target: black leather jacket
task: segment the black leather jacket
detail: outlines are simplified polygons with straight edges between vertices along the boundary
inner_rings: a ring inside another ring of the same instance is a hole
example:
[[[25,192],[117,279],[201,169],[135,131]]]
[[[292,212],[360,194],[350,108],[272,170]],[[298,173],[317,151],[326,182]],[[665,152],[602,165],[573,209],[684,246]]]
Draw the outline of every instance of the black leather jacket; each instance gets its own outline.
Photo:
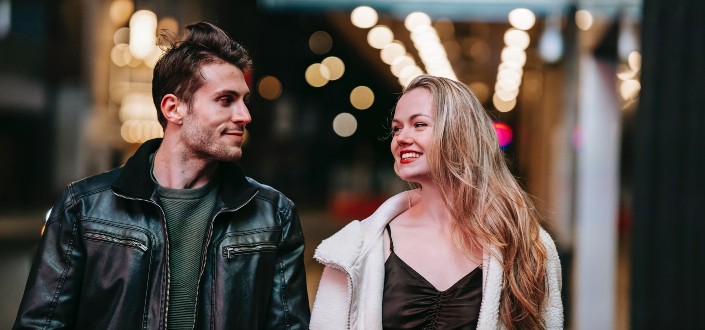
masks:
[[[161,140],[151,140],[142,145],[123,167],[73,183],[66,190],[51,212],[34,261],[14,327],[37,329],[73,328],[80,329],[166,329],[170,279],[168,263],[168,238],[163,211],[155,200],[155,187],[150,177],[149,155],[157,149]],[[216,216],[211,219],[203,251],[196,315],[195,329],[307,329],[310,315],[303,261],[304,240],[298,216],[293,203],[278,191],[247,178],[235,164],[220,163],[221,184]]]

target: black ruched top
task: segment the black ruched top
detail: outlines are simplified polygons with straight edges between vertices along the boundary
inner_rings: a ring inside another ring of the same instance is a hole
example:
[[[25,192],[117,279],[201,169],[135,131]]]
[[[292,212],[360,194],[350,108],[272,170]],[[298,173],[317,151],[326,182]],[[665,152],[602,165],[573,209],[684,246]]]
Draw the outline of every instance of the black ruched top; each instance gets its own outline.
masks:
[[[386,261],[382,310],[383,328],[388,330],[395,329],[476,329],[479,316],[482,294],[482,271],[480,267],[474,269],[445,291],[439,291],[429,282],[394,253],[393,242],[391,236],[391,229],[388,224],[386,228],[390,238],[390,256]]]

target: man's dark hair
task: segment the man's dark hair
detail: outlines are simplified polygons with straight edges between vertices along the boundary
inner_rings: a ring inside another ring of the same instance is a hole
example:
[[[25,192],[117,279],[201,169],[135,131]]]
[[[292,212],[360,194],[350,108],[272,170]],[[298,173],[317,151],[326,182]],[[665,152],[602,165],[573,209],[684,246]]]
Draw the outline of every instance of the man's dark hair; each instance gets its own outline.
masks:
[[[252,67],[252,62],[245,48],[231,39],[225,31],[209,23],[203,22],[196,22],[185,27],[189,34],[181,41],[177,41],[167,35],[161,34],[170,45],[168,49],[155,66],[153,74],[152,91],[153,101],[156,107],[158,119],[163,128],[166,128],[166,119],[160,109],[161,99],[168,94],[173,94],[187,103],[190,109],[194,94],[204,83],[200,70],[203,65],[211,63],[226,62],[234,65],[244,72]]]

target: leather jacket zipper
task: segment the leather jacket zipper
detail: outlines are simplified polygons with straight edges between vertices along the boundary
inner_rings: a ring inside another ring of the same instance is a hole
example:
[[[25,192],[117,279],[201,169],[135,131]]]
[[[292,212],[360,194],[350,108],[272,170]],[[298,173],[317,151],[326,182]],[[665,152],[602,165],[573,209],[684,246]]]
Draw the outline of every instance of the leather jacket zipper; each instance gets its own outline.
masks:
[[[166,254],[166,264],[167,282],[165,304],[164,308],[165,312],[163,321],[164,323],[163,329],[167,329],[169,300],[170,282],[171,278],[170,277],[169,258],[170,260],[169,249],[169,243],[168,230],[166,226],[165,212],[161,206],[156,202],[152,200],[137,198],[128,197],[113,191],[115,195],[126,199],[131,200],[146,202],[154,205],[158,207],[161,213],[161,222],[163,229],[165,233]]]
[[[267,242],[264,243],[248,245],[227,246],[223,248],[223,256],[229,259],[234,257],[232,255],[242,254],[252,252],[271,251],[275,251],[276,247],[274,244]]]
[[[215,219],[221,214],[229,212],[235,212],[242,208],[255,198],[259,191],[258,189],[250,198],[236,208],[229,209],[221,208],[212,218],[210,222],[209,229],[207,235],[205,244],[203,247],[201,258],[201,266],[196,287],[197,289],[195,297],[194,310],[194,323],[192,329],[196,329],[196,325],[197,315],[196,315],[198,304],[198,300],[200,293],[200,285],[204,270],[205,270],[206,260],[209,245],[211,240]]]
[[[118,244],[137,248],[145,252],[148,250],[148,247],[142,242],[135,239],[125,238],[120,238],[105,234],[94,232],[86,232],[84,235],[86,238],[103,241],[114,243]]]

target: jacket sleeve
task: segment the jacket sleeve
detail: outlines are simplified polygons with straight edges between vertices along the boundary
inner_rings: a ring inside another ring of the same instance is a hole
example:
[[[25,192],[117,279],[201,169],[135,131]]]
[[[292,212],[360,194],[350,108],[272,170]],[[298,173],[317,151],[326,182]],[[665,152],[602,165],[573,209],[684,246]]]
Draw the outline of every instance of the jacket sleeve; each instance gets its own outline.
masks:
[[[63,196],[54,206],[46,223],[29,275],[24,293],[13,329],[42,329],[75,328],[75,317],[78,307],[82,280],[83,258],[82,253],[77,249],[78,227],[78,222],[73,211],[74,205],[69,186]]]
[[[287,200],[288,206],[283,208],[280,213],[282,224],[282,234],[272,292],[270,307],[268,314],[268,329],[308,329],[310,312],[303,257],[304,251],[304,238],[298,214],[293,204]]]
[[[349,311],[351,303],[351,291],[347,274],[343,271],[329,266],[325,266],[318,288],[312,312],[311,323],[310,325],[312,330],[343,329],[348,328]]]
[[[546,269],[547,279],[547,298],[543,310],[544,318],[546,329],[564,329],[564,324],[563,307],[561,295],[562,283],[562,276],[560,260],[556,249],[555,244],[547,232],[542,229],[540,235],[546,249],[547,255]]]

